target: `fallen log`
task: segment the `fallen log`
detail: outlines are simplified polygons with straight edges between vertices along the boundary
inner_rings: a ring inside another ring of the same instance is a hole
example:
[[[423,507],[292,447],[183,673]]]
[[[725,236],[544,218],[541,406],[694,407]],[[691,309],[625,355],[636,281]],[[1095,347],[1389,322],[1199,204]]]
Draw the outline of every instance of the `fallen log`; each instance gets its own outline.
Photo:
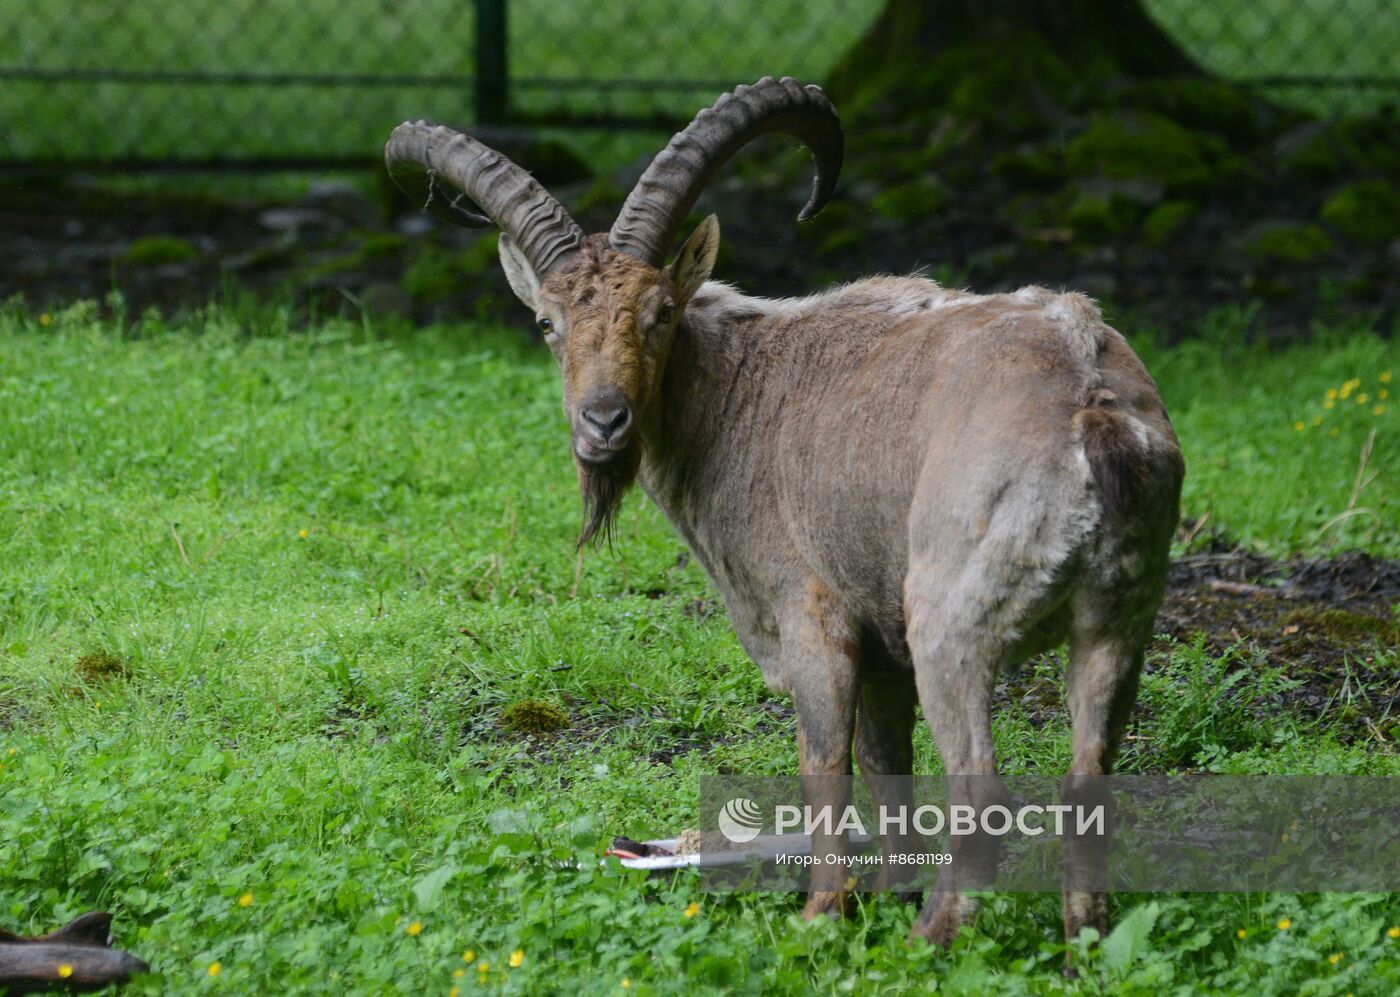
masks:
[[[61,929],[44,936],[29,939],[0,928],[0,994],[16,995],[52,991],[86,992],[126,982],[133,974],[150,972],[145,962],[125,952],[111,948],[111,914],[93,911],[80,916]]]

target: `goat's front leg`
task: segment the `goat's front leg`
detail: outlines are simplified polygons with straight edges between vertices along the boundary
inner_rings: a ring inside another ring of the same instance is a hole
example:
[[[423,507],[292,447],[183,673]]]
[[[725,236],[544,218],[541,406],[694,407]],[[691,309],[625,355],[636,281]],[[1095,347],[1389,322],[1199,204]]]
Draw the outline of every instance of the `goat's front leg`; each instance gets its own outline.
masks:
[[[783,657],[798,720],[799,769],[804,803],[813,816],[830,815],[829,823],[817,827],[811,837],[811,853],[814,860],[803,917],[809,920],[821,915],[843,916],[846,912],[847,882],[851,868],[841,860],[847,853],[847,837],[834,831],[851,800],[851,756],[857,688],[856,679],[855,642],[828,613],[809,611],[783,631]]]

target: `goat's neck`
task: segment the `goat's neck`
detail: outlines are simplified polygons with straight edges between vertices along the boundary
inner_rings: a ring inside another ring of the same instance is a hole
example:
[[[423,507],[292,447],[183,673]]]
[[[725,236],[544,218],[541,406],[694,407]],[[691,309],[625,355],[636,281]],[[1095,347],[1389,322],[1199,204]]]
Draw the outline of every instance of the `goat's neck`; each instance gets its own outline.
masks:
[[[640,477],[642,486],[692,544],[704,544],[702,499],[713,499],[716,488],[743,487],[743,469],[750,465],[742,452],[748,434],[737,432],[741,413],[753,405],[753,372],[745,367],[755,344],[753,322],[761,316],[752,311],[734,315],[737,294],[728,290],[718,302],[702,292],[689,307],[673,341],[657,401],[642,423],[645,448]]]

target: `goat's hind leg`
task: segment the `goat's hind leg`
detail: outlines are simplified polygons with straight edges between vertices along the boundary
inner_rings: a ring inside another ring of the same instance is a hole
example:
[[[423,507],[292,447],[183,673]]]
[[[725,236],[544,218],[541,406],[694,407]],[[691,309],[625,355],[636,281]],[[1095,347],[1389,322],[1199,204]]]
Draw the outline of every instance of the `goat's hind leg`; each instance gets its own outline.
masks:
[[[997,776],[991,724],[990,703],[995,674],[1008,649],[994,634],[994,629],[977,626],[941,605],[921,607],[921,599],[906,599],[910,603],[909,642],[914,659],[919,698],[939,750],[947,780],[949,813],[954,806],[971,806],[979,816],[986,807],[1004,802],[1005,790]],[[937,881],[911,931],[911,936],[946,946],[951,945],[961,925],[975,917],[979,904],[968,892],[991,888],[1000,854],[999,838],[978,833],[964,836],[948,836],[952,865],[942,867]]]
[[[1067,832],[1063,846],[1063,902],[1065,938],[1076,938],[1084,927],[1093,927],[1102,938],[1108,933],[1107,855],[1112,817],[1111,800],[1104,777],[1109,774],[1136,696],[1146,637],[1084,628],[1077,622],[1071,636],[1067,696],[1072,725],[1072,764],[1062,783],[1061,796],[1063,803],[1089,808],[1104,806],[1103,835],[1081,836]],[[1069,831],[1076,829],[1078,820],[1070,822]]]
[[[912,734],[915,721],[915,687],[912,674],[903,671],[874,677],[862,677],[856,736],[856,758],[878,814],[903,815],[903,823],[890,825],[888,832],[882,834],[880,871],[874,886],[878,890],[899,890],[902,900],[919,899],[913,884],[920,867],[911,859],[924,851],[923,837],[911,826],[914,807]]]

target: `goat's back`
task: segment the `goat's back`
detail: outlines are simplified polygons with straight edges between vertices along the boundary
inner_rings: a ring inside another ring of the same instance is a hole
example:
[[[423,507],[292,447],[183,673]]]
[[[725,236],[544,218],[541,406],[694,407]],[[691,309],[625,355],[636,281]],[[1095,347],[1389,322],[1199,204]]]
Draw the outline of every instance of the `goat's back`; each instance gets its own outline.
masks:
[[[1033,564],[1052,559],[1101,520],[1106,507],[1133,493],[1174,511],[1180,484],[1180,453],[1159,394],[1141,362],[1085,296],[1029,288],[1010,294],[983,296],[948,290],[918,278],[875,278],[814,297],[778,304],[756,331],[763,337],[756,357],[779,440],[776,491],[788,540],[830,587],[855,603],[853,610],[884,616],[899,613],[911,547],[947,551],[951,562],[989,535],[1000,535],[1007,556]],[[1065,535],[1043,538],[1047,512]]]

